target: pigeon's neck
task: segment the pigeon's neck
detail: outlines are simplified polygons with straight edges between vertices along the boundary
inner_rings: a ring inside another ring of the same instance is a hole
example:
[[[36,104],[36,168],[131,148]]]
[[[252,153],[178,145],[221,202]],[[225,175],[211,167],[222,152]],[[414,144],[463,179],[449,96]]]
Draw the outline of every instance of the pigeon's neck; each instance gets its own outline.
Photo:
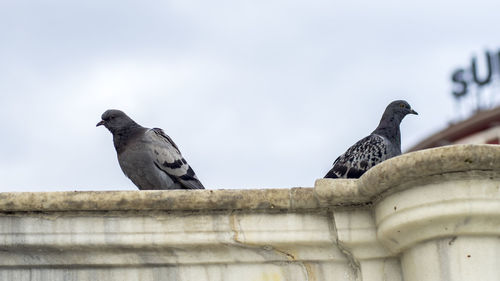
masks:
[[[392,143],[400,147],[401,145],[400,122],[401,124],[402,119],[399,115],[391,114],[385,112],[378,126],[372,133],[375,134],[380,135],[388,139]]]
[[[132,125],[125,128],[121,128],[113,132],[113,140],[115,148],[118,154],[119,154],[124,151],[124,150],[129,143],[138,137],[144,132],[145,128],[137,124]]]

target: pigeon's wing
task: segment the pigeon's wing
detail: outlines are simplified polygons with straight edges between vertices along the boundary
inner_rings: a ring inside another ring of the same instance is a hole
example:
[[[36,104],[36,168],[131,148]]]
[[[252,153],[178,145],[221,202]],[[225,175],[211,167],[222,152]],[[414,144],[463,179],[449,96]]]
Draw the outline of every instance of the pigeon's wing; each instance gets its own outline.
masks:
[[[167,134],[161,129],[157,128],[154,128],[147,131],[146,134],[150,134],[152,141],[152,148],[154,155],[155,166],[169,175],[174,182],[178,182],[184,189],[204,189],[204,187],[197,177],[193,170],[182,156],[177,146]]]
[[[331,170],[325,175],[325,178],[358,178],[372,167],[388,158],[387,153],[387,147],[388,141],[380,135],[372,134],[357,142],[352,146],[343,154],[336,159]]]

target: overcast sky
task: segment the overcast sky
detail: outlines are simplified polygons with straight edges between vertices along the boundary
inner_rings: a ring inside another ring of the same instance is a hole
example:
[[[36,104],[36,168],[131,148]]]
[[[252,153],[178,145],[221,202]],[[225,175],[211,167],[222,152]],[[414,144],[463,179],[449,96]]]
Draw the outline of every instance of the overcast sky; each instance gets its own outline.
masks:
[[[450,74],[458,67],[468,67],[473,54],[482,58],[485,49],[496,51],[500,46],[498,34],[500,2],[492,0],[465,1],[296,1],[270,0],[236,1],[232,0],[196,1],[183,0],[167,1],[46,1],[0,0],[0,112],[2,132],[0,140],[0,191],[32,191],[136,189],[119,168],[110,133],[104,127],[95,127],[105,109],[114,108],[123,110],[138,123],[147,127],[161,127],[171,136],[207,188],[260,188],[310,186],[328,171],[336,157],[375,128],[386,105],[394,99],[406,99],[420,115],[407,117],[401,125],[403,150],[444,127],[458,115],[451,89]]]

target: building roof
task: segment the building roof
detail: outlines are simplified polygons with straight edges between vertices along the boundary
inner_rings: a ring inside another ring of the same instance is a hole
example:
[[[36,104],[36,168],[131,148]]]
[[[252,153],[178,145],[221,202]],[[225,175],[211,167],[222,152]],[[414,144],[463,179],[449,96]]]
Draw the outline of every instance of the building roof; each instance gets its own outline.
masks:
[[[429,148],[447,145],[455,143],[459,140],[496,126],[500,126],[500,106],[490,110],[479,111],[471,117],[465,120],[455,123],[450,124],[447,128],[434,134],[408,149],[408,152]]]

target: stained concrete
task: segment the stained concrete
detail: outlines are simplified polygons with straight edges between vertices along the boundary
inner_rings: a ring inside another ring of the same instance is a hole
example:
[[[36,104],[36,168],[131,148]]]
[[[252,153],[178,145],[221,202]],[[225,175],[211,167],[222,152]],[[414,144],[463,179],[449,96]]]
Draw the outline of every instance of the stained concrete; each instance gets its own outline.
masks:
[[[272,280],[302,281],[307,280],[361,280],[365,281],[440,280],[466,281],[472,276],[478,280],[500,280],[500,269],[493,263],[500,254],[500,181],[500,147],[492,145],[459,145],[414,152],[388,160],[370,170],[358,180],[318,179],[313,187],[284,189],[140,191],[0,193],[0,280],[206,280],[214,281],[235,280],[239,281]]]

